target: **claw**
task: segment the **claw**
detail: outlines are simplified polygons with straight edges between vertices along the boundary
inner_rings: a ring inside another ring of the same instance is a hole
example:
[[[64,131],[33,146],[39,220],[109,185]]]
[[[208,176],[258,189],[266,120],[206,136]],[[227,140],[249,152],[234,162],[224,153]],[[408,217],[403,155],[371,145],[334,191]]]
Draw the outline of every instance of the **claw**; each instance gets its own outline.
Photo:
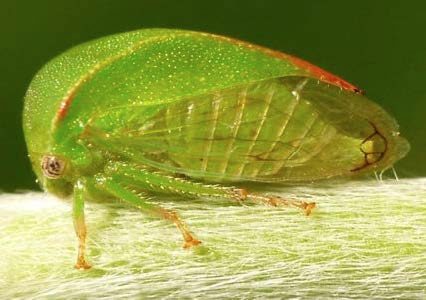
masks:
[[[183,248],[186,249],[196,246],[202,243],[201,242],[201,241],[195,238],[191,238],[191,239],[185,241],[183,245]]]
[[[75,265],[74,267],[77,269],[85,269],[83,270],[90,269],[92,266],[90,264],[83,259],[79,259]]]
[[[309,216],[314,208],[316,207],[316,203],[314,202],[303,202],[302,205],[302,207],[305,211],[306,216]]]

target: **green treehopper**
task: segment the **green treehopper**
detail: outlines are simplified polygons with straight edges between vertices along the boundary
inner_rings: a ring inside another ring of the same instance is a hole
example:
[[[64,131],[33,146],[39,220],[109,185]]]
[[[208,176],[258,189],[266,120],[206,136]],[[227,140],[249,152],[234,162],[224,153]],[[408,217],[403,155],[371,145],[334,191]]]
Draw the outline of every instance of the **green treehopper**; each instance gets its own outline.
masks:
[[[247,182],[303,182],[339,176],[350,176],[389,168],[409,150],[409,144],[399,135],[397,122],[377,105],[366,98],[361,90],[334,75],[296,57],[234,39],[206,33],[164,29],[146,29],[106,37],[74,47],[45,65],[32,82],[25,97],[24,130],[30,159],[43,189],[63,198],[72,196],[74,224],[79,241],[77,268],[90,268],[84,256],[86,233],[84,217],[84,200],[115,198],[130,203],[144,212],[170,220],[177,226],[184,238],[184,247],[192,247],[200,243],[175,212],[146,201],[161,193],[172,193],[188,197],[223,198],[235,201],[252,201],[276,206],[280,205],[300,207],[308,214],[315,207],[314,203],[249,192],[240,186]]]

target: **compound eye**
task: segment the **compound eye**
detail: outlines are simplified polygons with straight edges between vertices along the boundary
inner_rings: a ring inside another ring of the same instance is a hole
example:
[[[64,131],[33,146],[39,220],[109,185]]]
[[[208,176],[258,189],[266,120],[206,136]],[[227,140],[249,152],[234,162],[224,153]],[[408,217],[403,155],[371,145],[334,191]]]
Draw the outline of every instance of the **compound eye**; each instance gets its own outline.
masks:
[[[41,165],[44,176],[48,178],[55,179],[60,178],[64,171],[65,167],[65,162],[62,160],[54,156],[48,155],[46,155],[42,157]]]

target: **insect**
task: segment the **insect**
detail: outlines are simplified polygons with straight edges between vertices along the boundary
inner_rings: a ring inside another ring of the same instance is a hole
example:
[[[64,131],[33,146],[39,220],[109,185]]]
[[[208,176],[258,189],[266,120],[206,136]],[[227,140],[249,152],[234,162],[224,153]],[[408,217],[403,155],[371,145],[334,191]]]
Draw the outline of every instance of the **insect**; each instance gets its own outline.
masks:
[[[35,76],[25,97],[23,124],[30,161],[43,189],[63,198],[72,197],[74,226],[79,242],[77,261],[75,267],[85,269],[91,267],[85,257],[86,232],[84,206],[85,199],[120,199],[139,208],[143,212],[169,220],[175,224],[183,236],[185,249],[200,243],[177,213],[163,208],[148,200],[159,194],[176,194],[188,197],[217,197],[234,201],[252,201],[276,206],[282,205],[299,207],[309,214],[316,204],[252,192],[234,185],[246,182],[301,182],[340,176],[350,176],[388,168],[405,155],[409,148],[408,142],[399,135],[397,122],[381,108],[366,98],[361,90],[340,78],[296,57],[238,40],[206,33],[164,29],[146,29],[109,36],[74,47],[51,61]]]

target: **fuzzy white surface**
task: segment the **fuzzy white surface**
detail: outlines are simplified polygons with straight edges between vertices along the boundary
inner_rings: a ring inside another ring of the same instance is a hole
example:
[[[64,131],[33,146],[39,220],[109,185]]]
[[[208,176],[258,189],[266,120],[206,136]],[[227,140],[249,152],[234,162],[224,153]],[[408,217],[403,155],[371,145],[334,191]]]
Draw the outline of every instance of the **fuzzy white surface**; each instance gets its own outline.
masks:
[[[236,298],[242,299],[263,298],[329,298],[426,299],[426,179],[378,182],[368,181],[314,185],[273,190],[282,195],[314,200],[319,204],[312,216],[306,217],[297,210],[254,205],[244,206],[218,201],[175,199],[170,198],[161,200],[163,206],[176,209],[187,222],[192,230],[203,243],[201,247],[189,251],[181,248],[181,238],[174,226],[163,221],[146,217],[136,210],[119,204],[88,203],[86,212],[89,233],[88,260],[95,266],[89,271],[80,271],[73,269],[76,247],[69,204],[45,194],[35,192],[0,195],[0,294],[2,299],[22,298],[45,299],[116,299]]]

